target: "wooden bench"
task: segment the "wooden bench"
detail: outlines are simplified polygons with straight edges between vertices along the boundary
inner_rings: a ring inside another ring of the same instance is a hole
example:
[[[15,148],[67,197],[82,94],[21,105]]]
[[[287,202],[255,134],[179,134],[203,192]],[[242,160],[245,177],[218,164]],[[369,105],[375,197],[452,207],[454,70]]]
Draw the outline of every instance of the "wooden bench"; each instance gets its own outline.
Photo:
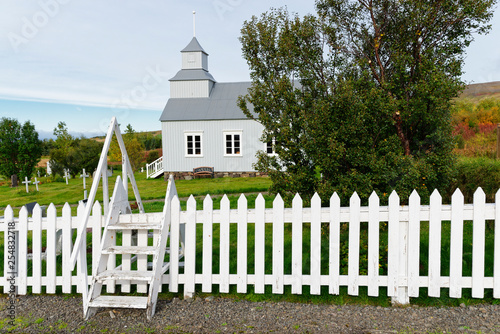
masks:
[[[201,177],[210,176],[212,179],[214,176],[214,167],[208,167],[204,166],[202,167],[198,167],[193,169],[193,174],[195,178],[197,177]]]

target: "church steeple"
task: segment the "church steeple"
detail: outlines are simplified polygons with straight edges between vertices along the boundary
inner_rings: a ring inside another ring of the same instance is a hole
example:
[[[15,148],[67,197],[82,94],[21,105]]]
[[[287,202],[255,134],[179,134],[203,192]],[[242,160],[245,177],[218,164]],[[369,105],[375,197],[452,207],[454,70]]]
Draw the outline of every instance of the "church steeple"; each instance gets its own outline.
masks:
[[[195,12],[193,12],[193,37],[189,44],[183,49],[181,50],[182,60],[181,70],[171,79],[170,96],[172,98],[205,98],[210,97],[210,93],[216,81],[215,80],[208,70],[208,54],[202,47],[195,36],[195,22],[194,18]]]

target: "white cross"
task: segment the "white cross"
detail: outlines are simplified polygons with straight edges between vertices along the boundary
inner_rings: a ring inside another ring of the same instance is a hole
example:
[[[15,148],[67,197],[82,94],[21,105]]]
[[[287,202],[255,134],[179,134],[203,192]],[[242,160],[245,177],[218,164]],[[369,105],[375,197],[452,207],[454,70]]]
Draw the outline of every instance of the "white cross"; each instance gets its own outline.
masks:
[[[89,175],[85,173],[85,169],[83,169],[83,174],[80,175],[80,178],[83,178],[83,189],[86,189],[86,182],[85,180],[88,176],[89,178]]]
[[[26,192],[29,193],[29,188],[28,186],[30,182],[27,177],[25,177],[25,181],[22,181],[22,183],[26,185]]]
[[[35,177],[35,181],[32,183],[36,185],[36,190],[39,191],[38,184],[41,182],[37,180],[37,177]]]
[[[144,172],[144,168],[142,166],[141,168],[141,173],[143,173]]]
[[[64,170],[64,178],[66,179],[66,183],[68,186],[68,179],[70,176],[68,172],[66,171],[68,170]]]
[[[39,178],[40,176],[40,171],[38,169],[37,174]]]

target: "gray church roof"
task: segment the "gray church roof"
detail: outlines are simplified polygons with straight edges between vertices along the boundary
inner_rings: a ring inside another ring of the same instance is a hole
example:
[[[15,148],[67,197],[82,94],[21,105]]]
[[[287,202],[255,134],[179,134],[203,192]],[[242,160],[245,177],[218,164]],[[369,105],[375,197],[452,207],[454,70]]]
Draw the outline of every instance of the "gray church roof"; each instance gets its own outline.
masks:
[[[208,72],[202,69],[184,69],[177,72],[177,73],[174,77],[169,80],[172,81],[183,81],[204,80],[209,80],[215,82],[215,80],[212,75]]]
[[[196,37],[193,37],[193,38],[190,42],[181,52],[198,52],[200,51],[208,55],[205,51],[201,46]]]
[[[170,98],[167,103],[160,118],[160,121],[178,121],[201,120],[220,120],[243,119],[248,119],[243,112],[237,105],[237,100],[239,96],[247,94],[252,82],[238,82],[236,83],[215,83],[209,98]],[[253,111],[252,106],[249,106],[251,111]]]

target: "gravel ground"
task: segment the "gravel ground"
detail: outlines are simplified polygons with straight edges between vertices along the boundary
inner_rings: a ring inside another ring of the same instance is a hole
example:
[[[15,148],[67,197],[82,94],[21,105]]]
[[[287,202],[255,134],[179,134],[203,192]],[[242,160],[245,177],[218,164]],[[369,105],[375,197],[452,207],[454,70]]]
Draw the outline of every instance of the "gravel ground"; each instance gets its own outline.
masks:
[[[500,333],[500,305],[481,305],[457,307],[391,307],[348,305],[325,305],[300,304],[285,302],[253,302],[224,298],[198,298],[187,300],[159,300],[154,318],[147,322],[145,310],[113,309],[102,309],[88,321],[83,321],[81,300],[78,296],[46,295],[19,296],[16,307],[17,327],[13,332],[18,333],[68,332],[139,333],[265,333],[269,332],[286,333],[460,333]],[[0,299],[0,332],[9,330],[6,308],[7,299],[4,294]]]

